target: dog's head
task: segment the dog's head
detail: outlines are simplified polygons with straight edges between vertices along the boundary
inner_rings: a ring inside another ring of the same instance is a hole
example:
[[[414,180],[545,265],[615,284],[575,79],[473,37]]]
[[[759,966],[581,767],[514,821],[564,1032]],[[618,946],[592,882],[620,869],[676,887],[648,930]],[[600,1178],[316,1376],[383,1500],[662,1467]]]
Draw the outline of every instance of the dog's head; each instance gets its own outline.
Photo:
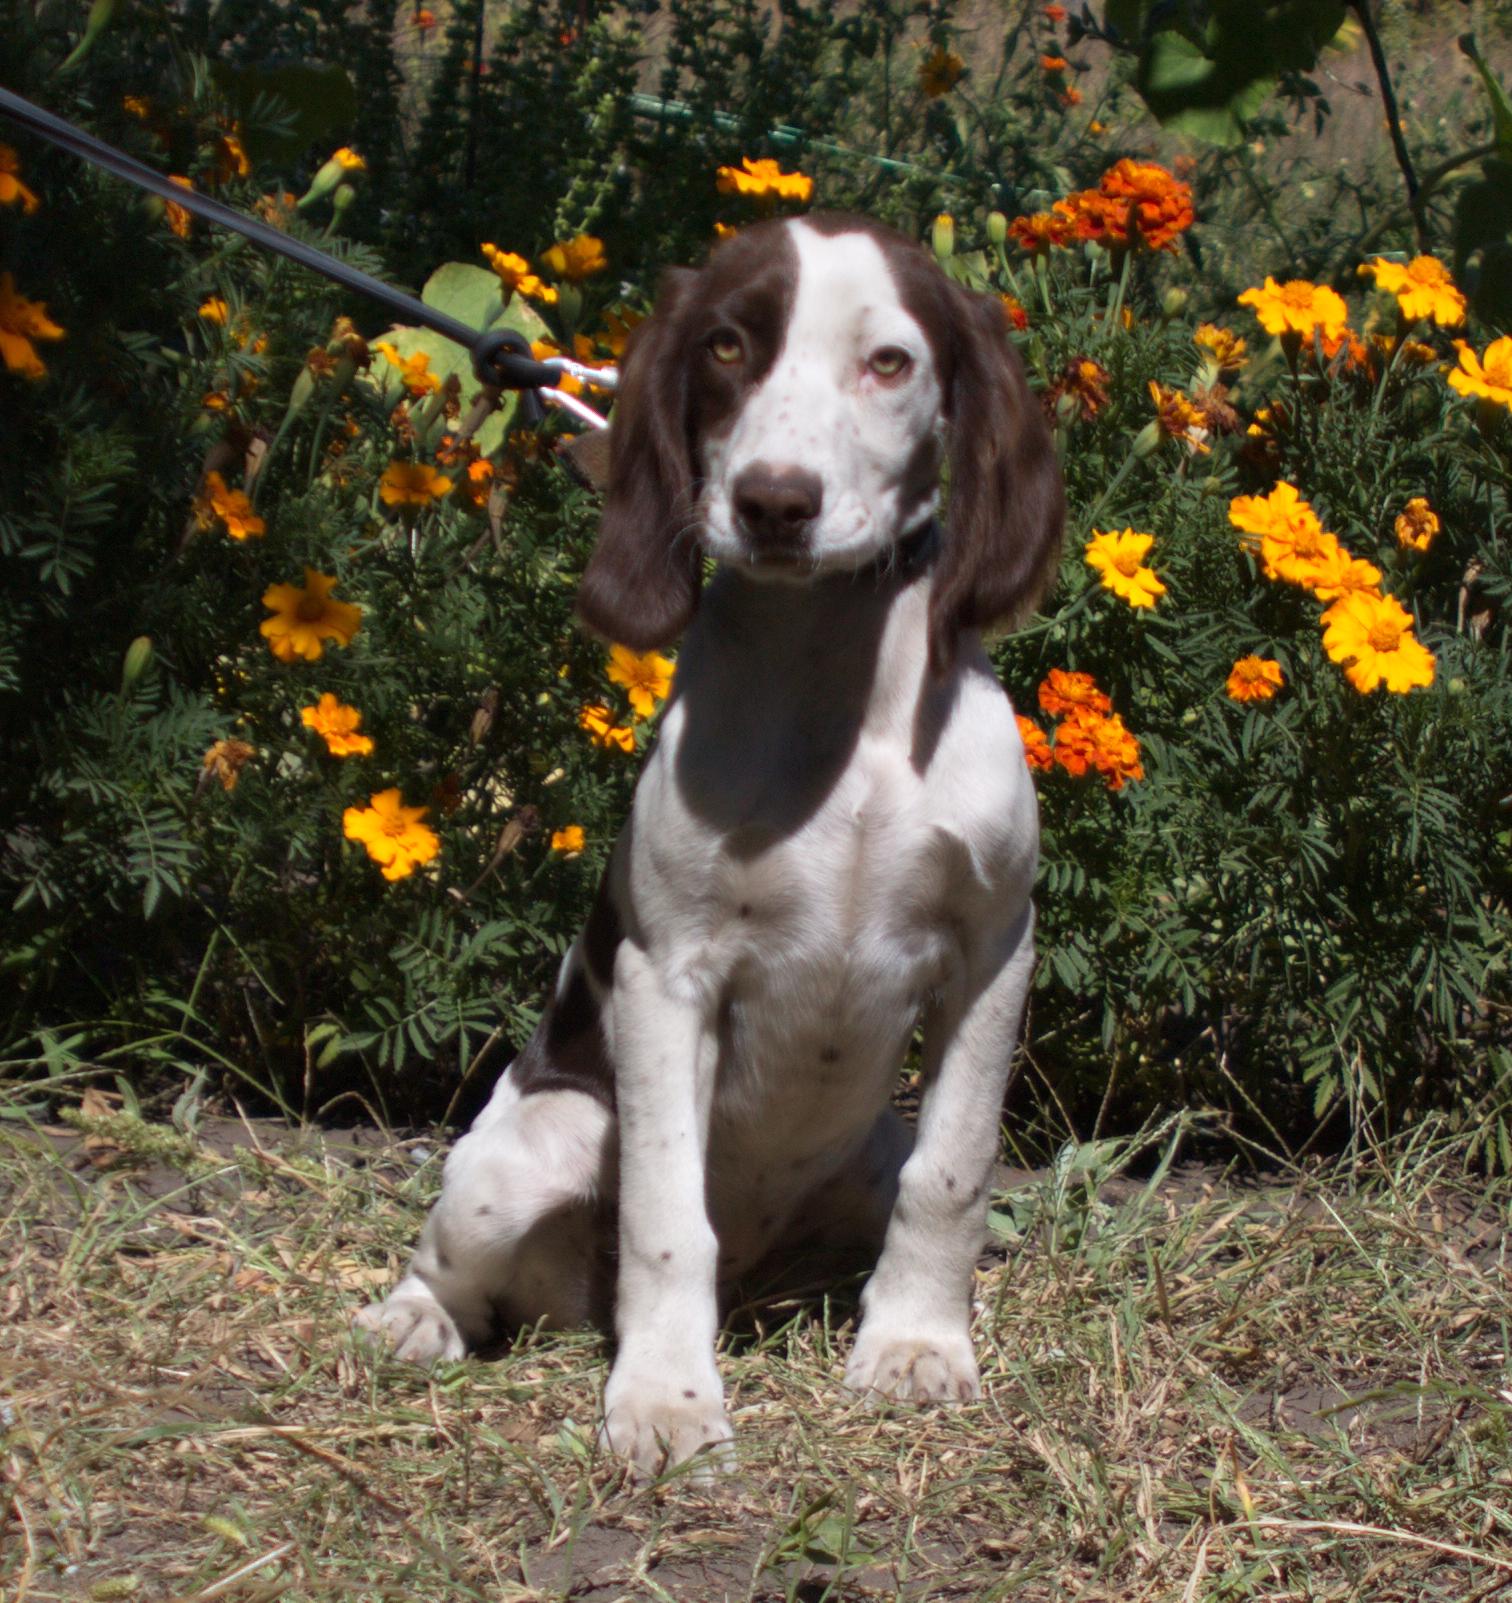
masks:
[[[928,523],[935,513],[942,458],[949,454],[949,522],[935,563],[931,604],[931,658],[948,662],[957,632],[1023,614],[1040,598],[1059,550],[1064,500],[1051,440],[994,300],[969,293],[945,276],[921,247],[881,225],[851,216],[819,214],[751,226],[717,248],[703,270],[667,274],[653,315],[631,337],[611,435],[609,485],[599,541],[580,590],[578,611],[591,628],[640,650],[663,645],[683,631],[696,604],[705,552],[758,578],[784,583],[867,568]]]

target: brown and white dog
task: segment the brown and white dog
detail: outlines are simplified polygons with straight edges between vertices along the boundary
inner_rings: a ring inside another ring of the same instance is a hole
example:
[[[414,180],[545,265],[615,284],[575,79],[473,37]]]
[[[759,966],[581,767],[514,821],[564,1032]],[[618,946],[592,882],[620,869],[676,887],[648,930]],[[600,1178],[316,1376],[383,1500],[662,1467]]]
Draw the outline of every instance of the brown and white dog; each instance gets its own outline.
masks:
[[[1053,447],[994,303],[954,285],[913,242],[864,219],[822,214],[755,225],[718,247],[702,271],[673,271],[627,353],[601,536],[580,590],[580,615],[602,635],[644,650],[685,635],[672,698],[587,926],[567,956],[543,1021],[452,1155],[410,1269],[388,1298],[357,1317],[414,1361],[457,1357],[505,1323],[573,1324],[593,1315],[610,1266],[618,1344],[605,1395],[604,1440],[643,1470],[677,1463],[731,1436],[714,1352],[721,1287],[814,1227],[880,1243],[845,1384],[902,1399],[969,1400],[980,1386],[969,1329],[971,1269],[981,1246],[1000,1112],[1030,977],[1038,812],[1013,715],[977,631],[1032,606],[1059,552],[1063,497]],[[925,1089],[915,1140],[888,1107],[902,1058],[922,1016]],[[935,522],[941,462],[949,452],[948,527]]]

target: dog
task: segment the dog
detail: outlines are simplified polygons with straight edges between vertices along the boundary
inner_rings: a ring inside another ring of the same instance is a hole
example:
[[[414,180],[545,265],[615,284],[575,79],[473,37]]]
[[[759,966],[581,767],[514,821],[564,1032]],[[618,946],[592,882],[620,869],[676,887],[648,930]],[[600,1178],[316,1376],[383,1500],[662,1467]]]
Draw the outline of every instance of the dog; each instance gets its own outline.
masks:
[[[356,1322],[417,1362],[458,1357],[506,1324],[574,1325],[613,1308],[617,1340],[600,1439],[642,1472],[659,1472],[732,1438],[714,1353],[721,1290],[801,1236],[867,1243],[875,1257],[844,1382],[856,1391],[916,1402],[971,1400],[981,1384],[969,1329],[971,1272],[982,1245],[1003,1101],[1031,975],[1038,808],[1010,703],[981,645],[980,629],[1031,610],[1054,572],[1063,526],[1063,492],[1052,443],[994,300],[959,287],[911,240],[865,218],[813,214],[757,223],[717,246],[702,270],[671,270],[626,353],[601,531],[578,593],[579,616],[601,636],[645,651],[683,637],[674,692],[586,926],[567,955],[540,1025],[453,1152],[408,1273]],[[915,1137],[889,1107],[901,1063],[922,1018],[924,1088]],[[942,466],[949,457],[946,523],[936,517]]]

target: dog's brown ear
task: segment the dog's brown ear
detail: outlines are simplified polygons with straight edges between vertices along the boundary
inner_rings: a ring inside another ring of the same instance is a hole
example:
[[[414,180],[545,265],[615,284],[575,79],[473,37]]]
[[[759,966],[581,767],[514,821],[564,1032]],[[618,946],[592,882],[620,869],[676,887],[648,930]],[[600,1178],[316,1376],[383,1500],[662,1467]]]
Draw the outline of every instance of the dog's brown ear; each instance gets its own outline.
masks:
[[[610,428],[608,484],[599,537],[576,596],[578,617],[608,640],[642,651],[669,644],[685,630],[696,606],[703,571],[692,519],[695,485],[687,412],[687,354],[681,322],[697,272],[676,268],[664,274],[654,312],[634,330],[626,350]]]
[[[1029,387],[997,302],[952,285],[953,368],[947,403],[951,430],[949,503],[943,548],[936,572],[930,612],[930,659],[937,671],[951,662],[959,630],[1021,619],[1039,602],[1053,580],[1060,551],[1064,520],[1064,490],[1050,431]]]

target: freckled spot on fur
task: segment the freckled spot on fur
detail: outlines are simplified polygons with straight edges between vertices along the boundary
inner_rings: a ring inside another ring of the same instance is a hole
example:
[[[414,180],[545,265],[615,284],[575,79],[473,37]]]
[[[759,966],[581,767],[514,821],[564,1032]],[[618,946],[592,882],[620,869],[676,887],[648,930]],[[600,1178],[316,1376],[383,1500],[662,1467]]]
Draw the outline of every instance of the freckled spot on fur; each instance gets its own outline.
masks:
[[[945,1186],[948,1191],[954,1191],[956,1187],[956,1180],[954,1176],[948,1175],[945,1178]]]
[[[491,1204],[482,1204],[477,1207],[476,1212],[476,1217],[486,1217],[492,1214]]]
[[[823,1048],[820,1053],[820,1061],[827,1064],[831,1064],[839,1061],[841,1054],[837,1047],[830,1045]]]
[[[696,1394],[694,1390],[690,1389],[683,1389],[683,1397],[690,1400],[695,1398]]]
[[[741,903],[738,909],[738,917],[745,918],[750,916],[751,910],[750,904],[746,903]]]
[[[672,1252],[668,1250],[664,1250],[659,1254],[660,1261],[667,1262],[671,1261],[673,1256]]]
[[[452,1265],[449,1255],[443,1250],[437,1249],[437,1260],[438,1266],[442,1272],[450,1272]]]

